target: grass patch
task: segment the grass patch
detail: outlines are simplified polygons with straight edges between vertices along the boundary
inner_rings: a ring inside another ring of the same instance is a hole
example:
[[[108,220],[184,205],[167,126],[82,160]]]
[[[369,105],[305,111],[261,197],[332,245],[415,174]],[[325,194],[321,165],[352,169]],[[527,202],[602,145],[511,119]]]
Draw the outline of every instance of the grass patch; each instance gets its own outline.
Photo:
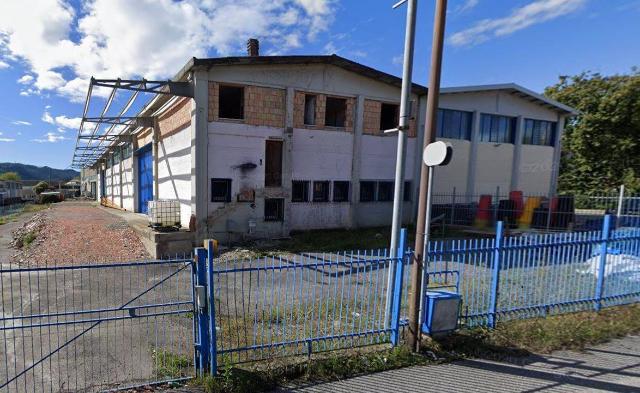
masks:
[[[152,350],[152,356],[155,366],[157,375],[163,379],[172,379],[184,377],[191,375],[193,364],[192,359],[186,356],[173,353],[163,349],[156,348]]]
[[[613,339],[640,332],[640,304],[607,308],[599,312],[583,312],[553,316],[543,318],[500,323],[495,330],[480,328],[464,330],[440,339],[424,339],[421,354],[414,354],[403,347],[369,350],[362,349],[341,351],[316,356],[325,356],[298,363],[263,367],[252,371],[233,367],[226,361],[218,377],[195,378],[191,383],[203,387],[207,393],[229,392],[236,393],[270,391],[276,387],[294,383],[318,382],[342,379],[359,375],[410,366],[444,362],[468,358],[479,358],[495,360],[506,360],[529,355],[534,352],[545,353],[562,349],[580,350],[587,346],[602,343]]]
[[[290,238],[264,243],[250,244],[251,248],[263,252],[286,251],[295,253],[304,252],[330,252],[350,250],[371,250],[387,248],[389,243],[391,227],[375,227],[372,228],[316,230],[292,232]],[[480,236],[464,232],[451,228],[443,229],[439,227],[431,231],[432,239],[455,238],[466,238]],[[407,245],[413,245],[415,238],[415,228],[409,226],[407,230],[408,234]]]

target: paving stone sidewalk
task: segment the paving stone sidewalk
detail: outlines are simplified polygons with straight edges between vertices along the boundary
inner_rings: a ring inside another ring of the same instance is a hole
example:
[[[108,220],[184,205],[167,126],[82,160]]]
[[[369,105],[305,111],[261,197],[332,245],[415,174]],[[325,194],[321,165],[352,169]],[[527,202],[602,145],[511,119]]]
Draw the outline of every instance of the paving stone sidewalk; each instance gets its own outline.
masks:
[[[591,347],[581,352],[573,351],[561,351],[548,355],[535,355],[518,359],[517,363],[508,363],[483,360],[470,360],[434,366],[420,366],[388,371],[335,382],[319,384],[290,389],[281,389],[280,392],[302,392],[306,393],[325,392],[338,393],[355,392],[488,392],[492,393],[507,392],[640,392],[640,336],[631,336],[605,344]]]

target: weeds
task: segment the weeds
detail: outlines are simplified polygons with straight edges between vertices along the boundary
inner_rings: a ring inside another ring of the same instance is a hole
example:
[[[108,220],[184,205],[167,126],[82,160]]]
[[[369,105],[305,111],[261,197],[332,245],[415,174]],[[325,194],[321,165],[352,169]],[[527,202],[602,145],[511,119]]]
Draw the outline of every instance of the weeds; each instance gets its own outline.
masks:
[[[152,351],[152,358],[156,367],[157,374],[164,379],[170,379],[179,378],[191,375],[193,364],[191,359],[186,356],[173,353],[163,349],[154,348]]]
[[[561,349],[581,349],[588,345],[598,344],[614,338],[640,332],[640,304],[608,308],[599,312],[582,312],[535,319],[503,322],[494,330],[478,328],[461,331],[440,339],[424,339],[421,354],[414,354],[404,347],[369,351],[350,350],[331,353],[324,357],[297,363],[272,366],[253,371],[232,367],[229,357],[222,357],[220,376],[199,378],[192,383],[203,387],[207,393],[237,393],[269,391],[276,387],[293,383],[316,382],[333,380],[409,366],[443,362],[467,358],[480,358],[496,360],[505,360],[529,355],[533,352],[543,353]]]

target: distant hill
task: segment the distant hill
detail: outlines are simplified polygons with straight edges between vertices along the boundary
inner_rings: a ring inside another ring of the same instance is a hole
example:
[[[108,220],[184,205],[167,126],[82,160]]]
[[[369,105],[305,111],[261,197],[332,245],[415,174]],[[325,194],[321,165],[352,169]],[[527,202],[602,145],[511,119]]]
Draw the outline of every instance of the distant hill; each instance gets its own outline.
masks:
[[[17,172],[20,176],[22,180],[30,181],[37,180],[67,181],[80,176],[80,172],[70,169],[55,169],[47,166],[41,167],[17,163],[0,163],[0,174],[7,172]]]

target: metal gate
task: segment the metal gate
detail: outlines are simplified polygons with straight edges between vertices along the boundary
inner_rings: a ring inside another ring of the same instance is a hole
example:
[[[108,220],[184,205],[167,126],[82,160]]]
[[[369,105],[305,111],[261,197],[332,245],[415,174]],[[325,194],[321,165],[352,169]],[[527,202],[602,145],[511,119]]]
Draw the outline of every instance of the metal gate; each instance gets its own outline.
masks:
[[[147,202],[153,199],[153,158],[151,144],[149,144],[136,151],[138,166],[137,174],[138,180],[138,212],[143,213],[147,213],[148,206]]]
[[[0,271],[1,336],[0,351],[0,392],[84,391],[89,392],[116,389],[156,382],[184,379],[194,376],[194,296],[193,289],[194,265],[192,259],[51,267],[13,267],[4,265]]]

